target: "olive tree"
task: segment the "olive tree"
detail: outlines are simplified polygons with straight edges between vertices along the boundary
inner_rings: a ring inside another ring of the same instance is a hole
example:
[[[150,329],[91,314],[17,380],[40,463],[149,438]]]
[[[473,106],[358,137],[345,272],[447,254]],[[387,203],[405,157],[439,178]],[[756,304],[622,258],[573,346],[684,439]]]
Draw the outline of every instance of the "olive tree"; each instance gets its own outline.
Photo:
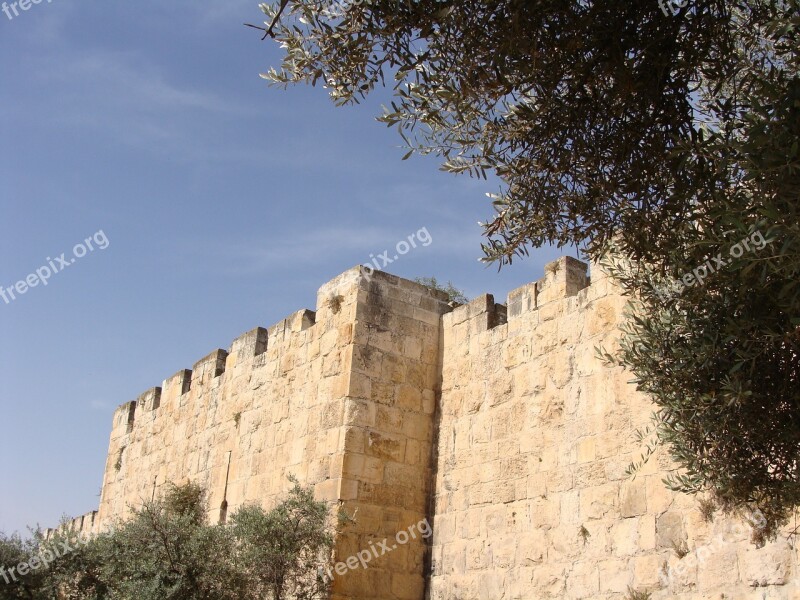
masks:
[[[656,402],[656,441],[667,444],[682,473],[673,486],[688,492],[710,491],[728,508],[757,503],[778,524],[798,503],[798,350],[798,238],[796,206],[800,197],[799,104],[800,1],[796,0],[652,0],[633,2],[600,0],[283,0],[260,5],[267,18],[261,30],[284,48],[283,60],[262,75],[278,87],[303,82],[323,86],[336,104],[358,103],[379,86],[391,87],[393,99],[378,120],[398,130],[410,151],[439,157],[446,172],[499,176],[501,187],[491,193],[493,209],[485,224],[484,259],[502,266],[546,244],[576,245],[593,259],[604,258],[633,303],[621,352],[614,357],[635,374],[640,388]],[[654,287],[682,277],[757,232],[770,242],[756,253],[747,252],[681,295],[657,294]]]

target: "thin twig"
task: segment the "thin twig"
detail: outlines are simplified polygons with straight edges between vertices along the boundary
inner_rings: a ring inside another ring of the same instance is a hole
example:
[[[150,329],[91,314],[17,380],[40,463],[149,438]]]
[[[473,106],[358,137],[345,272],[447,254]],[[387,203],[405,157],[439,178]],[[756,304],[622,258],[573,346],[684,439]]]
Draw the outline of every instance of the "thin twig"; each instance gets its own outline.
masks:
[[[276,14],[268,28],[262,27],[247,23],[243,25],[254,28],[265,32],[262,38],[262,41],[269,37],[275,38],[274,28],[279,21],[282,14],[289,2],[289,0],[281,0],[281,4]]]

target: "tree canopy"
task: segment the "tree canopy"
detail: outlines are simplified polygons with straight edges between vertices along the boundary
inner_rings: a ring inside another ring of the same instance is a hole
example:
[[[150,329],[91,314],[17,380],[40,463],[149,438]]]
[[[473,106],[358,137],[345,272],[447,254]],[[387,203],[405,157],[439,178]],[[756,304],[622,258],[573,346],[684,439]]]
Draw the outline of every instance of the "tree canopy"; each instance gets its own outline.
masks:
[[[399,131],[410,151],[440,157],[445,171],[481,177],[494,172],[502,183],[492,196],[493,212],[485,224],[484,260],[504,265],[544,244],[576,245],[594,259],[602,257],[633,303],[620,351],[609,358],[631,370],[638,384],[657,404],[654,434],[683,469],[672,485],[687,492],[710,491],[726,508],[755,503],[777,524],[800,502],[800,339],[800,236],[797,209],[800,193],[800,0],[650,0],[639,2],[600,0],[285,0],[260,5],[268,18],[262,30],[284,48],[283,62],[262,75],[274,84],[320,83],[338,105],[359,102],[380,85],[393,89],[393,100],[378,119]],[[676,286],[702,265],[721,267]],[[745,239],[756,248],[729,255]]]
[[[313,499],[313,491],[294,482],[286,497],[269,511],[255,505],[243,505],[231,517],[231,524],[208,524],[204,489],[193,483],[169,487],[163,497],[147,503],[134,511],[132,517],[93,537],[83,536],[71,529],[68,520],[48,540],[38,531],[28,539],[0,534],[0,578],[6,578],[9,583],[0,582],[0,599],[5,600],[207,600],[279,600],[291,597],[300,600],[320,600],[327,597],[330,582],[319,574],[331,563],[333,543],[332,527],[327,504]]]
[[[728,187],[745,178],[744,166],[728,154],[728,146],[709,143],[709,132],[723,132],[728,140],[752,106],[744,93],[764,80],[788,80],[797,71],[797,1],[692,0],[675,15],[664,11],[657,2],[486,0],[377,0],[349,1],[292,0],[260,5],[269,18],[267,30],[286,50],[282,66],[268,70],[263,76],[279,85],[301,82],[321,83],[337,103],[357,102],[386,82],[394,88],[394,100],[380,120],[397,127],[413,150],[443,156],[445,170],[483,175],[493,170],[506,185],[495,197],[496,214],[486,225],[488,259],[505,261],[542,244],[585,244],[597,252],[617,233],[633,237],[628,243],[639,256],[653,255],[658,248],[672,246],[675,227],[693,218],[698,204],[713,201],[721,185]]]

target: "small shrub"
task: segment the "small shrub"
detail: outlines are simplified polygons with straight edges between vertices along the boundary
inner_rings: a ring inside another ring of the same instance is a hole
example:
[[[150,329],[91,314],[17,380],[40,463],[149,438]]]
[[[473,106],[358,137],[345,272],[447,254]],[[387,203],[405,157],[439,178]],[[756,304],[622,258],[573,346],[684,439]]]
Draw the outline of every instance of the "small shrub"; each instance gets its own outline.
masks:
[[[334,314],[338,314],[340,312],[341,308],[344,298],[340,295],[336,295],[329,299],[328,304],[331,310]]]
[[[680,559],[682,559],[689,554],[689,550],[688,546],[686,542],[682,540],[678,541],[672,540],[671,542],[671,546],[676,555]]]
[[[124,451],[125,451],[125,447],[124,446],[119,450],[118,454],[117,459],[114,465],[114,468],[117,472],[121,470]]]
[[[434,277],[419,277],[414,279],[414,281],[427,287],[440,291],[445,292],[448,296],[450,302],[460,305],[467,304],[469,300],[462,290],[455,287],[453,283],[449,281],[445,284],[441,283]]]
[[[625,600],[651,600],[651,594],[646,591],[638,591],[628,586],[628,593]]]
[[[715,512],[716,512],[717,508],[716,502],[712,499],[708,498],[701,498],[699,501],[699,509],[702,517],[705,522],[710,523],[713,521]]]
[[[588,540],[591,536],[590,532],[582,525],[578,533],[579,537],[582,539],[584,546],[588,541]]]
[[[186,518],[194,525],[199,526],[203,525],[206,519],[206,494],[204,488],[193,482],[187,482],[186,484],[180,485],[169,483],[164,494],[163,503],[163,509],[169,515]]]

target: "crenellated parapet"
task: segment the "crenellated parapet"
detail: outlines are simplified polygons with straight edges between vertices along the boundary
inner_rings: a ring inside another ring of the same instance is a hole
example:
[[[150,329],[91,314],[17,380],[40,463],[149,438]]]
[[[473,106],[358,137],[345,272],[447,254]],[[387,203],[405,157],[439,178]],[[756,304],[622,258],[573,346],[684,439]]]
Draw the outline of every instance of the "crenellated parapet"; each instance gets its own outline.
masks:
[[[85,539],[100,532],[97,519],[98,511],[93,511],[68,520],[64,522],[56,528],[48,528],[43,530],[42,534],[45,541],[51,541],[57,533],[76,535]]]
[[[666,491],[661,481],[671,467],[668,458],[659,454],[631,482],[625,470],[640,449],[630,433],[647,424],[654,407],[628,382],[631,375],[598,359],[597,347],[614,348],[626,300],[599,267],[566,257],[547,264],[542,278],[510,292],[504,304],[488,293],[455,307],[444,293],[384,272],[356,266],[318,288],[315,310],[300,310],[269,326],[252,329],[147,391],[115,410],[99,510],[65,525],[77,531],[97,532],[163,492],[166,483],[196,482],[207,490],[209,522],[221,522],[246,502],[270,507],[284,497],[291,476],[314,489],[316,497],[357,516],[355,524],[336,534],[335,557],[341,561],[426,521],[433,526],[433,539],[416,536],[371,561],[368,569],[350,569],[334,578],[332,600],[461,600],[465,598],[549,598],[623,600],[631,589],[651,591],[653,600],[750,597],[754,581],[772,598],[785,598],[786,584],[798,578],[786,545],[768,545],[764,551],[750,549],[741,537],[716,543],[730,519],[708,525],[688,498]],[[673,548],[710,548],[730,573],[714,566],[681,564]]]
[[[222,385],[227,371],[235,368],[237,363],[248,362],[266,353],[271,339],[273,344],[284,343],[287,334],[303,331],[315,324],[315,312],[308,310],[302,310],[282,320],[269,328],[259,327],[245,333],[233,340],[228,350],[220,349],[215,350],[196,362],[191,369],[182,369],[162,382],[161,386],[151,388],[139,396],[136,400],[124,403],[117,408],[114,414],[112,428],[117,435],[125,435],[133,433],[137,418],[158,417],[162,402],[166,404],[180,402],[182,398],[187,398],[191,391],[205,387]]]

